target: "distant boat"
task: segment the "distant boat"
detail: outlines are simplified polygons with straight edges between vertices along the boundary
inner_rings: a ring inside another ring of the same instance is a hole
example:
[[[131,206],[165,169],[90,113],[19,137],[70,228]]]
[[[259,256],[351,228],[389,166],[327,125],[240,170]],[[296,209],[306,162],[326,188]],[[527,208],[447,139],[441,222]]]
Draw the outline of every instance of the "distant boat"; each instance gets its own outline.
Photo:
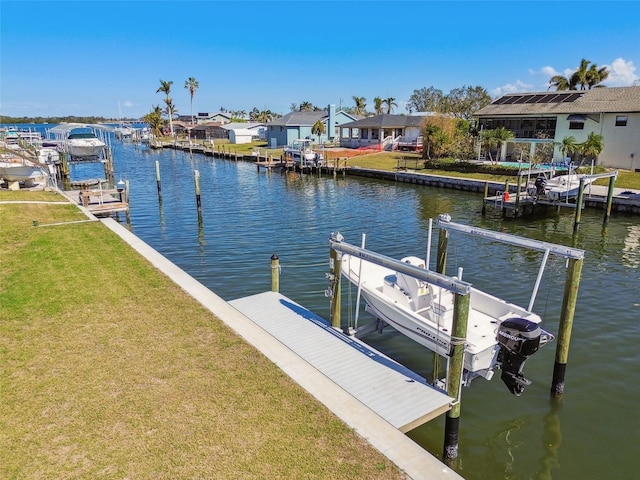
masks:
[[[534,183],[534,187],[529,187],[529,193],[535,196],[554,202],[563,200],[568,201],[577,197],[579,193],[581,180],[585,188],[601,176],[597,175],[579,174],[572,170],[568,174],[564,174],[549,178],[543,174],[538,175]]]
[[[122,122],[119,126],[114,129],[115,134],[116,138],[121,139],[130,139],[135,135],[136,130],[130,122]]]
[[[322,155],[314,151],[312,147],[312,141],[309,139],[296,139],[289,145],[282,150],[286,159],[293,160],[294,164],[306,166],[322,166],[324,163],[324,159]]]

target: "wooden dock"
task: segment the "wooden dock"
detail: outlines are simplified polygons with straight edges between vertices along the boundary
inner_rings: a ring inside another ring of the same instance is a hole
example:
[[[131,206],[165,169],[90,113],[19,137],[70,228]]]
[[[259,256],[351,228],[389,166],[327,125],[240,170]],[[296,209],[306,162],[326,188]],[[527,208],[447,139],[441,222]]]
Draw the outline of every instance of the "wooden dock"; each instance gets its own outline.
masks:
[[[329,322],[277,292],[267,292],[234,300],[229,303],[319,371],[341,388],[402,432],[407,432],[448,411],[454,399],[442,391],[428,385],[425,379],[359,340],[331,327]]]

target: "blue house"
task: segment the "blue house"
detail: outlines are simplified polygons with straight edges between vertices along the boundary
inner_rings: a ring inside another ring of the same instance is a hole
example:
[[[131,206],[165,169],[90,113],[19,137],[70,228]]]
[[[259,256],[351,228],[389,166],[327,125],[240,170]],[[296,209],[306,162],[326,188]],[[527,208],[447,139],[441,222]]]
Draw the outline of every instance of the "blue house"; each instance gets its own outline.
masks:
[[[317,111],[293,111],[267,124],[266,129],[267,140],[271,148],[288,145],[297,139],[312,139],[315,143],[322,144],[339,139],[340,125],[351,122],[360,118],[347,113],[342,110],[336,112],[335,105],[329,105],[327,110]],[[319,120],[325,125],[325,133],[319,136],[312,133],[312,127]]]

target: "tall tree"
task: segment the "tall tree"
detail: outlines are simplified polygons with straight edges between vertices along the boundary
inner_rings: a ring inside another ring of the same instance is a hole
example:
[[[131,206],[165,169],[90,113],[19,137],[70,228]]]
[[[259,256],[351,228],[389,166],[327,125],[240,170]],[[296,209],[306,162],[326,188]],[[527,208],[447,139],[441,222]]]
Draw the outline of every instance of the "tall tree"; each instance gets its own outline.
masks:
[[[314,107],[312,103],[308,101],[302,101],[299,107],[299,111],[313,111]]]
[[[382,114],[383,109],[384,101],[381,97],[375,97],[374,100],[374,107],[375,115],[379,115]]]
[[[395,102],[396,99],[394,97],[390,97],[388,98],[383,100],[383,102],[386,106],[387,110],[387,114],[391,114],[393,110],[393,108],[399,106]]]
[[[313,125],[311,130],[313,134],[318,136],[318,142],[320,145],[321,141],[321,136],[326,132],[326,128],[324,124],[321,120],[317,120]]]
[[[191,111],[191,124],[193,125],[194,123],[193,108],[193,99],[197,90],[199,87],[199,83],[195,78],[191,77],[189,77],[187,81],[185,83],[185,88],[189,90],[190,95]]]
[[[456,117],[468,120],[472,118],[475,112],[487,105],[491,103],[491,97],[484,87],[476,86],[477,87],[466,86],[462,87],[452,89],[442,100],[442,112],[451,114]]]
[[[355,105],[353,112],[356,115],[364,115],[364,114],[366,110],[366,98],[364,97],[360,97],[354,96],[351,98],[353,98]]]
[[[171,88],[173,81],[164,81],[161,79],[159,79],[161,85],[156,92],[157,93],[161,92],[165,94],[166,111],[169,121],[170,131],[170,135],[173,136],[174,134],[172,119],[174,112],[174,108],[172,100],[170,96]]]
[[[442,103],[444,96],[442,91],[432,86],[428,87],[424,87],[418,90],[414,90],[407,104],[410,110],[410,111],[423,112],[441,112]]]
[[[583,58],[579,66],[572,74],[565,77],[561,75],[555,75],[550,79],[548,89],[554,87],[556,91],[579,90],[587,90],[596,87],[603,87],[599,84],[608,78],[609,72],[606,67],[598,68],[596,64],[591,64],[589,60]]]

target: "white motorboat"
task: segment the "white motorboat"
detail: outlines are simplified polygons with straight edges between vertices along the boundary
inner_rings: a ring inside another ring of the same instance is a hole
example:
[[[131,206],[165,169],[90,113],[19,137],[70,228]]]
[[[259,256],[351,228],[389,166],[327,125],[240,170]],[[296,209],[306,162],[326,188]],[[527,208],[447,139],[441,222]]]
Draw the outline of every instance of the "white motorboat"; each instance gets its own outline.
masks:
[[[452,334],[454,295],[450,290],[417,279],[411,275],[344,253],[341,265],[342,274],[352,283],[358,286],[366,303],[366,310],[377,318],[418,343],[443,356],[449,355],[454,341]],[[530,382],[521,374],[525,359],[553,337],[539,327],[542,318],[526,309],[471,287],[468,323],[464,357],[465,383],[478,376],[491,379],[495,368],[500,365],[503,380],[512,393],[519,395]],[[425,261],[413,255],[402,259],[404,263],[424,269]],[[518,343],[519,352],[515,355],[500,346]]]
[[[93,159],[101,157],[106,146],[105,142],[99,139],[95,133],[90,129],[78,128],[70,131],[67,137],[66,142],[67,151],[72,158],[83,159]]]
[[[47,131],[48,143],[50,143],[53,139],[60,149],[68,154],[71,160],[86,161],[104,160],[107,155],[107,136],[108,132],[112,132],[114,128],[103,125],[94,124],[66,123],[53,127]]]
[[[312,147],[314,143],[309,139],[296,139],[289,145],[283,149],[285,159],[289,159],[298,165],[302,164],[304,166],[322,166],[324,163],[323,155],[314,151]]]
[[[530,187],[530,193],[540,198],[544,198],[551,201],[568,201],[578,196],[580,187],[581,179],[585,188],[599,177],[586,174],[578,174],[572,171],[570,173],[547,178],[543,175],[539,175],[536,179],[533,187]]]
[[[130,122],[123,122],[117,127],[115,127],[114,131],[116,138],[121,139],[129,139],[133,138],[134,134],[135,134],[136,130]]]
[[[46,181],[48,174],[42,167],[30,164],[24,161],[19,162],[5,161],[0,161],[0,177],[9,183],[24,182],[24,185],[28,187],[35,186],[37,183]]]

